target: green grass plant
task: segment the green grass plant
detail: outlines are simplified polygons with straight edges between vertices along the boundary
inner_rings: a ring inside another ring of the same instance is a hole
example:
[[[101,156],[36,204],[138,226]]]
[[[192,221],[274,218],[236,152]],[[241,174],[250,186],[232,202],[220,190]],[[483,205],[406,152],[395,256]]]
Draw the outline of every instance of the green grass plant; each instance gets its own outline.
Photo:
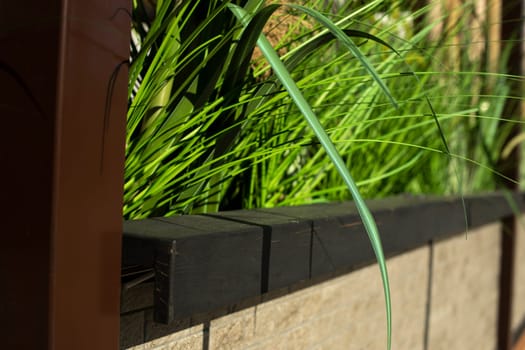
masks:
[[[179,214],[205,213],[231,209],[268,207],[353,199],[358,207],[379,263],[384,286],[387,309],[388,343],[390,348],[390,300],[387,274],[378,231],[363,199],[403,194],[460,194],[495,189],[494,168],[501,156],[508,131],[501,126],[503,108],[508,96],[508,79],[523,79],[486,71],[486,59],[474,55],[476,34],[470,16],[465,16],[449,28],[440,28],[441,19],[431,18],[432,4],[418,7],[408,2],[377,0],[358,6],[353,2],[307,1],[303,4],[269,5],[260,0],[236,1],[157,1],[155,9],[144,7],[142,2],[135,0],[130,75],[124,206],[124,218],[131,219]],[[472,11],[473,2],[464,2],[462,11]],[[256,44],[264,57],[254,54]],[[502,68],[507,59],[504,54],[501,59]],[[271,36],[272,29],[280,34]]]

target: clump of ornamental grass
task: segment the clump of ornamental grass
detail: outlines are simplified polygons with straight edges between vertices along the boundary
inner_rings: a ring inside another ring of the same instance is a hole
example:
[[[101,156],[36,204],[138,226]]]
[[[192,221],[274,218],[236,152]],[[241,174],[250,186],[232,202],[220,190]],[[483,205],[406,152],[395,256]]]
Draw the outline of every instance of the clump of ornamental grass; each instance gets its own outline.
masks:
[[[454,16],[454,22],[444,14],[436,19],[432,4],[417,9],[406,2],[377,0],[356,7],[353,2],[305,1],[306,6],[267,4],[263,1],[181,1],[157,1],[154,10],[134,1],[132,52],[131,56],[124,206],[125,219],[209,212],[230,209],[279,206],[352,199],[356,202],[379,263],[384,285],[388,327],[388,345],[390,341],[390,302],[388,280],[379,233],[362,197],[382,197],[402,193],[463,193],[494,188],[494,176],[490,171],[500,155],[507,132],[499,128],[502,107],[507,97],[506,74],[484,74],[487,63],[469,50],[463,50],[477,34],[469,16]],[[468,14],[474,4],[466,1],[461,10]]]

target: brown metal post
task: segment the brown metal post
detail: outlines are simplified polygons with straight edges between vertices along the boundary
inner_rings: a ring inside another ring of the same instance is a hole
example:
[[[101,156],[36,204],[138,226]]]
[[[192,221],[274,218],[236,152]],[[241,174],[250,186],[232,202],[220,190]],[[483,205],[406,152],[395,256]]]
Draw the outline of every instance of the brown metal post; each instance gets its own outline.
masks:
[[[106,97],[111,75],[118,64],[128,58],[130,33],[129,0],[84,0],[14,1],[0,0],[0,114],[2,129],[0,137],[1,190],[2,206],[0,228],[0,335],[4,349],[117,349],[119,336],[119,300],[123,173],[127,79],[127,68],[123,66],[116,78],[111,101],[111,108],[107,108]]]

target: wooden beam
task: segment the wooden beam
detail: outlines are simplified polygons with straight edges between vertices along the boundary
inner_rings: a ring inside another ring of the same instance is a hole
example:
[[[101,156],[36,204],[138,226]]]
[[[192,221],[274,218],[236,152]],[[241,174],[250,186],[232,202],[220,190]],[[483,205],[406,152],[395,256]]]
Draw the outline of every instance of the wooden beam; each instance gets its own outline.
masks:
[[[183,320],[201,313],[207,313],[267,295],[302,284],[306,285],[338,275],[375,262],[375,257],[355,205],[347,202],[266,209],[232,211],[212,214],[128,221],[124,223],[123,267],[141,266],[134,281],[143,282],[155,269],[154,288],[155,317],[157,322],[169,323],[176,320]],[[425,245],[429,242],[459,234],[464,235],[466,223],[460,198],[400,198],[367,201],[379,226],[386,256],[394,256]],[[469,215],[469,227],[478,227],[511,215],[513,211],[506,197],[500,194],[465,197],[465,201]],[[520,209],[524,208],[524,195],[515,195],[513,199]],[[133,282],[126,282],[126,295],[138,285]]]
[[[118,65],[129,57],[130,16],[128,0],[93,0],[8,1],[0,0],[0,113],[4,127],[0,141],[1,177],[3,201],[0,259],[2,286],[0,293],[2,321],[2,347],[8,349],[118,349],[119,327],[119,288],[124,150],[127,79],[126,65],[122,66],[114,81],[110,109],[106,99],[110,78]]]

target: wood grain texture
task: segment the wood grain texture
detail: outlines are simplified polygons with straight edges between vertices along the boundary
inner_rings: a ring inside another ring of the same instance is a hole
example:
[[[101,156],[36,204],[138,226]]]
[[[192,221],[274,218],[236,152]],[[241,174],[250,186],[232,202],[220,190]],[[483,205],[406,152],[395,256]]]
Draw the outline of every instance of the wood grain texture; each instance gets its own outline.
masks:
[[[299,285],[303,287],[315,282],[374,263],[375,257],[355,207],[351,202],[265,209],[232,211],[209,215],[182,216],[125,222],[123,266],[141,263],[155,266],[155,320],[162,322],[169,322],[227,307],[247,299],[270,294]],[[451,236],[465,234],[466,223],[461,198],[413,197],[396,197],[396,198],[368,201],[381,233],[386,256],[398,255],[422,246],[433,240],[441,240]],[[465,197],[469,228],[475,228],[514,214],[507,200],[501,193]],[[518,209],[523,209],[523,195],[516,194],[513,198]]]

